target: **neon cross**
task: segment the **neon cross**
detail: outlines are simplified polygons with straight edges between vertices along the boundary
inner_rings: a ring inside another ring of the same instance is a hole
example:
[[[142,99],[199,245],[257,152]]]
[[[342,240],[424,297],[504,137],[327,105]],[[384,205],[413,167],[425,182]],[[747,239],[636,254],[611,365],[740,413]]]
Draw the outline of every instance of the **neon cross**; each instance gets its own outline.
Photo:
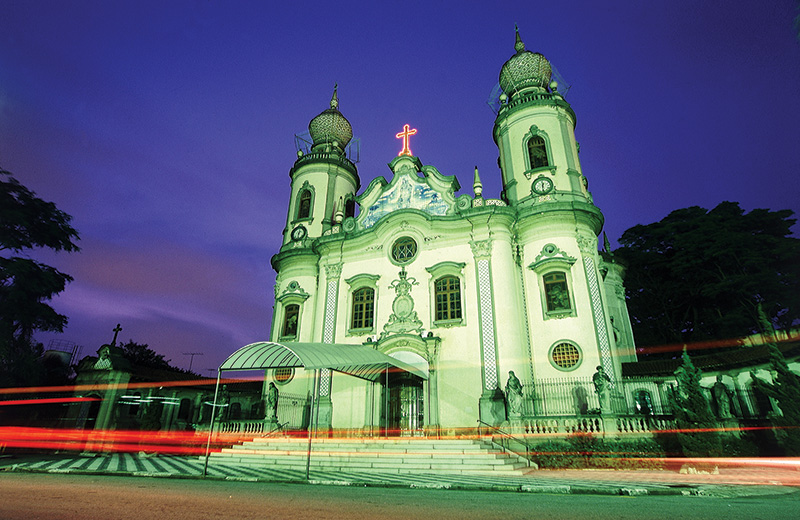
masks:
[[[411,156],[413,155],[410,149],[409,144],[409,136],[417,134],[417,129],[409,129],[409,125],[405,124],[402,132],[396,134],[396,138],[403,139],[403,149],[399,152],[398,156],[406,155]]]

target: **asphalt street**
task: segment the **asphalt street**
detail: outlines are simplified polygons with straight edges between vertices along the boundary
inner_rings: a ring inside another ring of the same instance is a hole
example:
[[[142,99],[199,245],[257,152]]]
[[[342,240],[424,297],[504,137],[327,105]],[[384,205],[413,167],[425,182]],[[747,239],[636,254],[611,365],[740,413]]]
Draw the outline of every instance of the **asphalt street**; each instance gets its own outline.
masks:
[[[116,476],[0,472],[0,520],[84,520],[257,519],[307,518],[312,519],[424,519],[428,520],[513,519],[678,519],[728,520],[732,517],[774,520],[796,518],[800,507],[800,492],[797,488],[765,486],[748,488],[750,494],[727,497],[683,496],[607,496],[535,494],[531,493],[317,485]]]

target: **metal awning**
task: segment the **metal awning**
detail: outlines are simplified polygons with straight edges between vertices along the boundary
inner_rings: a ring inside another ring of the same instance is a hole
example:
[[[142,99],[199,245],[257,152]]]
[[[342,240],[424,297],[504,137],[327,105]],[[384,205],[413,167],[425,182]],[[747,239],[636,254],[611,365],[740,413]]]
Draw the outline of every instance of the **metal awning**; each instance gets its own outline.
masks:
[[[293,342],[285,344],[270,342],[258,342],[243,347],[231,354],[219,368],[220,371],[235,371],[258,370],[272,368],[291,368],[302,367],[308,370],[328,369],[345,373],[355,377],[375,382],[382,377],[388,366],[396,370],[408,372],[424,380],[428,379],[427,374],[420,369],[364,345],[317,343],[297,343]]]

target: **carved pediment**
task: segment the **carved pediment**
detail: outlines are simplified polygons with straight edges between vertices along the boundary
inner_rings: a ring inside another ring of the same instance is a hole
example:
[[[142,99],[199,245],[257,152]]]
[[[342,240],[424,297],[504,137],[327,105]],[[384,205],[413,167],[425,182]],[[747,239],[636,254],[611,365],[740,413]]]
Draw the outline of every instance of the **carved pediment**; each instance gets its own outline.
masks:
[[[421,166],[418,159],[410,157],[397,157],[390,165],[394,173],[392,181],[388,185],[383,177],[373,181],[358,201],[362,209],[357,221],[362,229],[373,227],[383,217],[395,211],[406,209],[415,209],[433,216],[445,216],[455,212],[455,199],[454,192],[461,188],[454,176],[443,176],[434,166]]]

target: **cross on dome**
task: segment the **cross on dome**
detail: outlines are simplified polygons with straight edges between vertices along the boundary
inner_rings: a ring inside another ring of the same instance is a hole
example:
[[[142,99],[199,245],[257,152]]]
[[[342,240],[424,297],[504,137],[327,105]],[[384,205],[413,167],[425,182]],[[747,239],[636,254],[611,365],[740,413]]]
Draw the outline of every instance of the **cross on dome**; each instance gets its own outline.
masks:
[[[409,136],[417,134],[417,129],[410,129],[408,124],[405,124],[402,132],[396,134],[396,138],[403,139],[403,149],[399,152],[398,156],[406,155],[413,156],[409,146]]]

